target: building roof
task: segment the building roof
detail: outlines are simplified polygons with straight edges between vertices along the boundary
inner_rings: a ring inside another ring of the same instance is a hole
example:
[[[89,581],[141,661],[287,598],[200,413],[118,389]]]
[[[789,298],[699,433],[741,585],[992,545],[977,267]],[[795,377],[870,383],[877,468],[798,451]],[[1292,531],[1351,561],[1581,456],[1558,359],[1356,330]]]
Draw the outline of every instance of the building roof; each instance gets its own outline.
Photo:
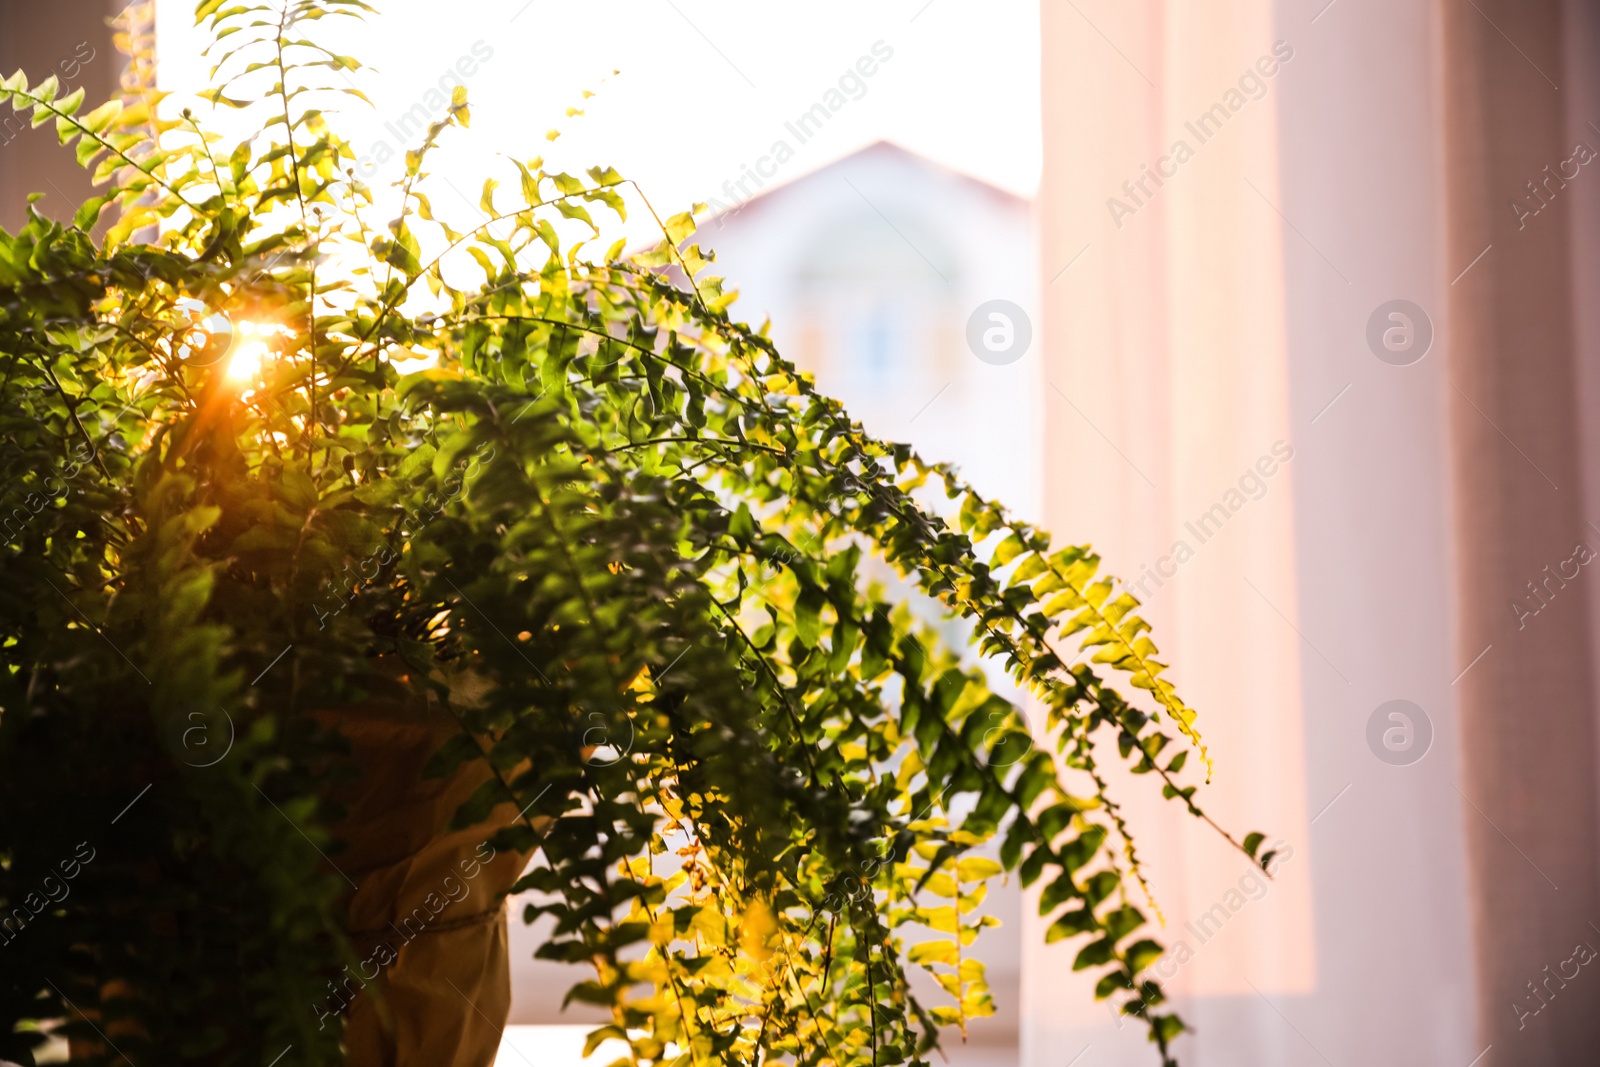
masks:
[[[734,207],[711,213],[699,221],[702,227],[717,222],[729,222],[736,216],[755,218],[783,200],[793,190],[816,181],[826,172],[851,165],[881,163],[909,165],[944,175],[956,182],[969,185],[975,192],[1011,205],[1027,205],[1029,200],[984,180],[929,158],[888,140],[880,140],[842,156],[837,157],[789,177],[782,177]]]

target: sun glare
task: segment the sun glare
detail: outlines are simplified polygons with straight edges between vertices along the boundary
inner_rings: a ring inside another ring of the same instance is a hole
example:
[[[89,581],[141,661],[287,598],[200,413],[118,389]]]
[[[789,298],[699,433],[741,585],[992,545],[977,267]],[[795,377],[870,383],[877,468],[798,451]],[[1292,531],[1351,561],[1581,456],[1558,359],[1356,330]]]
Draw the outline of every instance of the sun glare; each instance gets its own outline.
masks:
[[[272,352],[268,344],[267,337],[272,334],[288,332],[282,327],[270,324],[262,325],[249,322],[240,322],[237,327],[240,339],[229,359],[225,374],[228,380],[238,383],[251,383],[259,378],[266,364],[272,357]]]
[[[268,353],[265,342],[258,340],[249,340],[242,343],[231,357],[225,374],[229,380],[240,382],[254,381],[260,374],[263,362]]]

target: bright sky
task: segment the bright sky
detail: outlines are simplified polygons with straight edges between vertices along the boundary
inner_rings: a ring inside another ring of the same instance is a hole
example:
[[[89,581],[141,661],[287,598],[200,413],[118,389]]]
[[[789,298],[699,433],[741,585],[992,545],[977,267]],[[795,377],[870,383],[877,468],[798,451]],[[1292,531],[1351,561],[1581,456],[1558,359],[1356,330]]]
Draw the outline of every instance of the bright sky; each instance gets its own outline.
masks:
[[[461,190],[460,212],[473,211],[496,153],[545,158],[548,168],[578,172],[594,164],[611,165],[640,184],[664,216],[718,196],[783,139],[794,156],[763,163],[773,183],[795,177],[882,138],[1029,197],[1040,171],[1038,0],[815,0],[782,5],[734,0],[620,0],[602,5],[561,0],[378,0],[384,14],[328,43],[377,67],[377,74],[355,81],[377,105],[372,111],[353,100],[339,124],[356,147],[375,160],[384,141],[399,159],[403,141],[388,130],[454,67],[463,70],[474,117],[470,132],[454,135],[430,169]],[[157,25],[161,85],[182,95],[204,86],[210,63],[198,55],[206,40],[192,26],[193,0],[159,0]],[[836,104],[823,130],[803,143],[786,126],[815,104]],[[566,118],[568,106],[584,106],[584,117]],[[564,132],[553,144],[544,135],[553,126]],[[332,29],[341,19],[313,25]]]

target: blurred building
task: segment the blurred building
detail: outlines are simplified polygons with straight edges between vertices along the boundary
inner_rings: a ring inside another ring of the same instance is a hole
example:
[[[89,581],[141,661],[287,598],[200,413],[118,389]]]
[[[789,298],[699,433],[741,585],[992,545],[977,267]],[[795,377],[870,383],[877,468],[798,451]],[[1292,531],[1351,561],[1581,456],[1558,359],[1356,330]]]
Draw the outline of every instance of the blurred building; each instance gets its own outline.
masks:
[[[755,325],[771,318],[771,336],[787,357],[815,375],[820,390],[837,398],[875,436],[912,443],[924,457],[954,462],[981,491],[1032,517],[1038,496],[1038,361],[1036,352],[1005,353],[1012,361],[999,366],[976,358],[967,341],[968,322],[979,306],[996,299],[1011,300],[1031,316],[1035,297],[1035,250],[1029,202],[982,181],[952,171],[890,143],[880,142],[789,183],[770,189],[705,223],[696,240],[716,250],[719,272],[741,291],[732,312]]]
[[[0,77],[24,69],[33,85],[52,75],[58,79],[62,96],[82,87],[90,107],[117,95],[128,60],[114,46],[111,20],[129,6],[128,0],[61,0],[47,4],[5,1],[0,9]],[[29,112],[17,112],[7,105],[0,113],[0,227],[14,233],[26,223],[28,194],[44,193],[35,210],[46,217],[69,224],[78,206],[96,193],[88,172],[78,165],[72,148],[59,146],[53,125],[34,128]],[[137,29],[147,33],[149,28],[141,22]]]

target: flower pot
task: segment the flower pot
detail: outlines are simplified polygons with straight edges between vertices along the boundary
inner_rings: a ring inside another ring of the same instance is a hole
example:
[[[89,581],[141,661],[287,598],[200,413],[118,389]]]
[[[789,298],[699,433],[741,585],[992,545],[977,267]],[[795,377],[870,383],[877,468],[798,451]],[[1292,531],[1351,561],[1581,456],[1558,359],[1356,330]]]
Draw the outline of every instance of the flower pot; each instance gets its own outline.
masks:
[[[432,700],[429,707],[398,709],[392,705],[351,707],[319,715],[347,738],[362,777],[339,794],[348,814],[335,831],[346,845],[332,860],[354,888],[348,907],[349,934],[360,962],[329,983],[327,999],[311,1009],[323,1025],[335,1025],[345,1015],[346,1067],[492,1067],[510,1008],[509,962],[504,895],[525,868],[529,855],[490,848],[485,839],[518,817],[514,804],[499,805],[485,822],[463,830],[449,829],[455,810],[493,773],[483,760],[468,762],[446,777],[422,778],[423,769],[434,752],[461,727]]]

